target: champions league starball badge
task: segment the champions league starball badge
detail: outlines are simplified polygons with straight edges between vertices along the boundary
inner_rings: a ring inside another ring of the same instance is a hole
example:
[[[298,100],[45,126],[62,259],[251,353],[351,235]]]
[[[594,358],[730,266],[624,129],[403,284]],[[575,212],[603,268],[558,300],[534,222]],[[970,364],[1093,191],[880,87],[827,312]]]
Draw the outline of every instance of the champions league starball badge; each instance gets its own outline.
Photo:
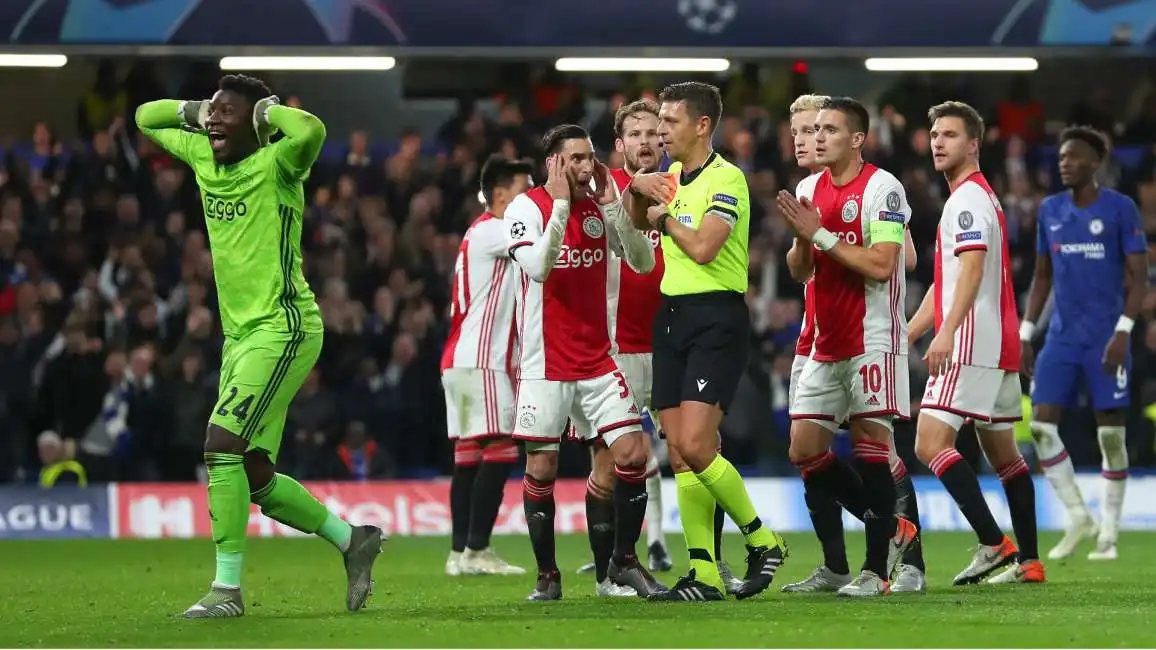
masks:
[[[897,191],[891,191],[886,198],[886,206],[889,211],[896,212],[900,210],[901,204],[899,195]]]
[[[737,0],[679,0],[678,7],[679,14],[685,19],[687,27],[695,32],[707,34],[719,34],[735,19],[738,9]]]

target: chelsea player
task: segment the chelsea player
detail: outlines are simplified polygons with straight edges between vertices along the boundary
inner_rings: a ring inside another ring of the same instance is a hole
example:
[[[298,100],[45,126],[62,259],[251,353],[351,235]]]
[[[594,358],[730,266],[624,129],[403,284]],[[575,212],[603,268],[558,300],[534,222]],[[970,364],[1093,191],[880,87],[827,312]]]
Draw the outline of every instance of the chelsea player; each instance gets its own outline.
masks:
[[[1065,191],[1043,199],[1037,218],[1037,255],[1034,277],[1021,330],[1023,373],[1035,377],[1032,395],[1034,414],[1031,430],[1044,472],[1070,516],[1067,534],[1048,554],[1053,560],[1069,556],[1081,540],[1098,535],[1096,547],[1087,557],[1093,560],[1111,560],[1117,557],[1116,546],[1128,467],[1125,425],[1131,390],[1130,334],[1148,287],[1147,243],[1136,204],[1127,196],[1097,184],[1095,177],[1110,148],[1106,135],[1087,127],[1070,127],[1060,135],[1059,171]],[[1071,460],[1057,432],[1063,408],[1075,406],[1081,387],[1087,391],[1095,413],[1103,476],[1102,523],[1097,527],[1077,485]],[[1049,293],[1054,289],[1054,306],[1044,346],[1033,366],[1032,334]]]

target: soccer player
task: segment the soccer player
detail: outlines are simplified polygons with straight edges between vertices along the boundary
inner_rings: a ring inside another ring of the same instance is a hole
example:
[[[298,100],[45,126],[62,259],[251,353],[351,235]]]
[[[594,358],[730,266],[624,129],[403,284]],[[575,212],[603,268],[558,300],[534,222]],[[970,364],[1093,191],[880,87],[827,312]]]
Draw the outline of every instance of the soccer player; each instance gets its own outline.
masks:
[[[1147,245],[1136,204],[1124,194],[1098,186],[1094,178],[1109,149],[1106,136],[1085,126],[1062,131],[1059,164],[1064,192],[1047,197],[1040,205],[1037,221],[1037,254],[1034,278],[1021,331],[1023,372],[1034,377],[1032,433],[1044,472],[1068,512],[1069,526],[1063,539],[1047,554],[1053,559],[1068,557],[1083,538],[1096,535],[1097,527],[1075,481],[1074,468],[1057,430],[1064,407],[1074,406],[1082,385],[1090,393],[1097,423],[1097,435],[1102,453],[1103,503],[1097,544],[1087,557],[1092,560],[1116,560],[1117,540],[1128,466],[1125,432],[1126,412],[1130,402],[1130,335],[1148,287]],[[1054,289],[1054,307],[1046,340],[1038,360],[1034,359],[1031,338],[1049,292]]]
[[[635,550],[646,512],[645,482],[650,451],[630,387],[612,358],[607,316],[608,253],[614,251],[640,274],[650,271],[654,265],[654,251],[646,237],[631,224],[606,166],[597,160],[587,132],[578,125],[561,125],[546,132],[541,145],[547,157],[547,183],[518,196],[507,209],[509,252],[522,271],[516,292],[522,354],[514,438],[525,441],[528,459],[523,485],[525,514],[538,569],[538,580],[529,600],[558,600],[563,593],[555,555],[553,490],[558,468],[558,447],[569,417],[580,440],[602,439],[611,452],[615,467],[615,542],[607,576],[616,583],[632,587],[642,597],[665,589],[638,561]]]
[[[807,492],[828,493],[854,513],[863,512],[867,545],[866,559],[858,576],[837,589],[839,596],[869,597],[890,594],[889,578],[900,555],[913,541],[917,532],[912,522],[895,517],[896,493],[890,463],[894,419],[909,417],[906,322],[903,310],[905,289],[904,234],[910,214],[903,187],[893,175],[862,160],[861,152],[869,126],[868,112],[856,99],[825,98],[817,115],[815,141],[816,163],[827,169],[800,182],[799,197],[782,190],[777,203],[796,235],[811,246],[798,247],[812,255],[814,271],[809,290],[814,293],[814,315],[817,331],[812,351],[798,379],[791,408],[790,459],[801,471]],[[857,468],[838,461],[830,449],[831,438],[844,418],[849,420]]]
[[[753,596],[769,587],[787,552],[785,541],[762,523],[736,468],[719,453],[719,425],[734,396],[747,361],[750,320],[745,298],[748,282],[749,193],[744,173],[712,150],[711,139],[723,112],[718,88],[704,83],[687,82],[667,86],[661,93],[659,134],[673,163],[668,174],[642,174],[633,178],[631,210],[636,222],[644,212],[661,235],[666,270],[661,283],[662,303],[654,324],[654,375],[652,400],[668,440],[671,466],[678,486],[679,507],[691,568],[672,590],[651,597],[658,600],[724,600],[724,584],[713,557],[715,504],[719,504],[743,532],[749,549],[744,584],[735,595],[741,598]]]
[[[452,546],[445,568],[448,575],[469,574],[523,575],[525,570],[507,563],[490,549],[491,535],[502,500],[511,464],[518,460],[519,452],[512,440],[515,400],[510,368],[515,340],[514,321],[515,274],[507,252],[506,228],[503,217],[509,202],[530,187],[532,164],[492,156],[481,169],[481,190],[487,209],[465,232],[455,264],[452,290],[451,327],[441,361],[449,437],[455,442],[455,462],[450,491]]]
[[[925,354],[930,376],[921,404],[916,437],[916,454],[930,467],[959,506],[981,542],[968,566],[954,578],[954,585],[977,583],[1001,568],[1020,561],[1010,576],[1016,582],[1044,582],[1044,568],[1038,559],[1034,485],[1028,468],[1016,444],[1012,424],[1022,418],[1018,324],[1003,210],[980,169],[978,158],[984,127],[982,119],[972,107],[959,102],[946,102],[929,109],[934,167],[946,176],[951,193],[940,217],[935,262],[935,280],[910,326],[912,340],[919,337],[934,324],[935,335]],[[982,450],[1002,481],[1019,547],[1002,532],[985,500],[975,474],[955,448],[955,439],[966,418],[973,420]]]
[[[649,408],[652,370],[650,354],[652,321],[658,308],[658,289],[663,267],[657,232],[649,239],[654,248],[655,264],[650,273],[638,274],[613,253],[608,259],[608,312],[612,314],[610,335],[616,364],[626,379],[640,414]],[[606,445],[596,440],[591,446],[592,469],[588,480],[586,497],[587,529],[594,562],[580,568],[579,573],[594,571],[596,579],[596,596],[636,596],[634,590],[608,580],[607,573],[615,538],[613,490],[614,480],[614,458]],[[661,161],[661,142],[657,135],[658,107],[653,101],[639,100],[621,106],[615,117],[616,149],[624,155],[625,169],[612,169],[610,173],[620,192],[624,191],[633,174],[656,171]],[[649,567],[650,571],[667,571],[672,567],[662,534],[661,478],[656,455],[659,441],[652,435],[652,452],[649,462],[646,482],[647,502],[646,519]]]
[[[382,530],[372,526],[353,527],[331,512],[294,479],[274,472],[288,406],[321,353],[323,330],[319,308],[303,274],[300,244],[304,195],[302,184],[322,147],[326,132],[322,122],[309,113],[282,105],[261,80],[241,75],[221,77],[218,90],[210,100],[157,100],[138,107],[135,120],[143,133],[193,169],[200,192],[211,246],[222,327],[225,337],[218,400],[208,422],[204,451],[208,474],[208,503],[216,555],[216,574],[209,592],[183,614],[188,618],[235,617],[245,612],[239,583],[251,502],[271,519],[306,533],[316,533],[342,551],[347,577],[346,607],[352,612],[363,608],[372,588],[371,570],[382,544]],[[268,140],[277,129],[285,136],[273,145]]]
[[[790,593],[811,593],[836,591],[852,580],[846,554],[841,505],[829,491],[805,490],[804,496],[813,525],[823,550],[824,562],[804,580],[783,586],[782,591]],[[789,386],[789,403],[793,400],[801,372],[812,352],[815,333],[814,318],[814,291],[809,289],[814,270],[813,256],[809,245],[797,236],[787,257],[788,267],[794,279],[804,283],[803,326],[796,346]],[[797,98],[790,107],[790,126],[797,164],[816,175],[826,168],[817,163],[815,136],[818,113],[827,96],[804,95]],[[916,538],[903,554],[891,586],[892,592],[922,592],[926,590],[925,570],[920,543]],[[897,492],[896,512],[920,528],[917,502],[912,481],[903,462],[895,452],[892,439],[891,469]],[[906,271],[913,271],[917,263],[916,251],[909,230],[904,231],[904,261]],[[845,465],[845,461],[836,457],[831,462]],[[842,472],[854,472],[851,467],[843,467]],[[862,519],[863,512],[855,512],[856,517]]]

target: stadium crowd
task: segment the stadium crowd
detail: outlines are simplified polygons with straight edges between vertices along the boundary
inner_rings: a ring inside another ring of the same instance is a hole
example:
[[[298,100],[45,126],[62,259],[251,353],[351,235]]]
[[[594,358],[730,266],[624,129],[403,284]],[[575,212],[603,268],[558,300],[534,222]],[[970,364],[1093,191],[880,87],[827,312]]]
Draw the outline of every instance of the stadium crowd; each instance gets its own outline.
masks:
[[[196,480],[205,425],[214,402],[221,343],[209,254],[196,187],[189,171],[131,130],[130,111],[142,97],[103,79],[80,103],[82,144],[56,140],[52,125],[39,123],[7,144],[0,170],[0,481],[34,480],[39,466],[76,457],[90,480]],[[306,272],[322,310],[327,334],[321,360],[291,408],[280,464],[299,479],[354,479],[431,476],[444,473],[453,459],[446,436],[438,363],[446,333],[449,280],[462,231],[482,209],[477,197],[479,164],[490,152],[537,159],[536,138],[547,126],[570,120],[590,124],[597,148],[613,151],[613,114],[626,95],[610,96],[603,114],[588,114],[565,93],[546,101],[538,92],[519,102],[507,97],[490,118],[470,102],[434,136],[408,131],[384,153],[366,132],[353,132],[344,143],[332,139],[307,184],[304,245]],[[724,432],[729,457],[767,473],[795,474],[786,461],[786,386],[801,314],[801,289],[787,274],[782,260],[792,238],[775,206],[775,194],[799,181],[783,105],[771,106],[740,80],[727,91],[727,115],[716,137],[716,148],[747,172],[752,196],[750,303],[758,352]],[[1006,210],[1018,292],[1027,292],[1035,256],[1035,209],[1041,198],[1059,187],[1040,105],[1014,97],[988,109],[991,126],[981,161]],[[880,97],[865,156],[902,179],[913,210],[912,231],[921,262],[908,281],[912,313],[932,279],[932,246],[946,188],[931,166],[924,107],[944,97],[902,85]],[[1102,182],[1136,197],[1151,241],[1156,226],[1156,94],[1138,119],[1122,125],[1096,101],[1073,108],[1070,119],[1108,129],[1128,156],[1113,155]],[[1152,423],[1143,406],[1156,402],[1156,289],[1135,332],[1134,406],[1128,436],[1133,469],[1154,466]],[[1098,465],[1098,451],[1089,414],[1073,413],[1062,431],[1076,465]],[[897,438],[911,468],[921,467],[910,455],[911,431],[900,428]],[[912,353],[913,386],[923,386],[926,370]]]

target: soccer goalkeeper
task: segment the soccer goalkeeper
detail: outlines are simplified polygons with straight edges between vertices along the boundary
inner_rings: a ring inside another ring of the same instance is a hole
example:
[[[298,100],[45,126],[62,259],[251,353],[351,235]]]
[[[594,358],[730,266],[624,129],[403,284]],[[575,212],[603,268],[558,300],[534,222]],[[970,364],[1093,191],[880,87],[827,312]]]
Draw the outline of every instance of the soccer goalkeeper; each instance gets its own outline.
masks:
[[[309,113],[281,105],[263,81],[242,75],[223,76],[212,99],[200,101],[157,100],[138,107],[135,118],[142,132],[193,169],[200,190],[211,247],[224,341],[218,398],[207,427],[204,454],[209,476],[208,505],[216,551],[216,574],[209,593],[185,612],[185,618],[236,617],[245,613],[239,584],[251,501],[268,517],[300,531],[319,535],[341,550],[347,576],[346,607],[353,612],[363,607],[371,591],[371,568],[382,547],[382,530],[372,526],[353,527],[335,515],[292,478],[275,472],[274,466],[281,442],[287,408],[318,358],[322,347],[323,325],[315,298],[303,275],[300,243],[304,202],[303,182],[322,147],[327,132],[321,121]],[[273,145],[268,140],[278,129],[285,136]]]

